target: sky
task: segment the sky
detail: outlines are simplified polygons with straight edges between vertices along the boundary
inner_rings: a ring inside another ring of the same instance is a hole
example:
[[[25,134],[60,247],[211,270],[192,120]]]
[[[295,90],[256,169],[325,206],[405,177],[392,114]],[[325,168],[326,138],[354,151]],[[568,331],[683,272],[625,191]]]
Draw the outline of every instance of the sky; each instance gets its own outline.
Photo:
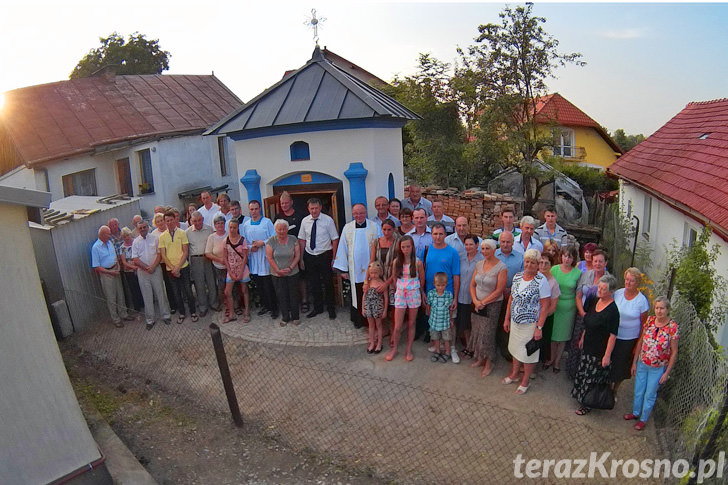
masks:
[[[136,31],[159,41],[162,48],[172,53],[169,74],[208,74],[213,73],[245,102],[279,80],[285,71],[303,66],[315,48],[311,30],[305,24],[314,7],[323,19],[319,32],[320,44],[386,80],[414,73],[418,54],[425,51],[450,64],[457,60],[456,46],[466,47],[474,42],[478,25],[498,21],[498,14],[506,3],[450,2],[320,1],[209,1],[169,0],[110,2],[68,0],[63,2],[0,0],[0,93],[17,88],[67,79],[74,66],[90,49],[99,46],[99,38],[116,31],[125,36]],[[728,4],[545,3],[535,1],[534,14],[547,18],[544,29],[560,41],[559,48],[563,53],[580,52],[587,63],[586,67],[567,67],[557,71],[558,78],[547,81],[551,92],[560,93],[610,131],[622,128],[629,134],[651,134],[691,102],[728,97]]]

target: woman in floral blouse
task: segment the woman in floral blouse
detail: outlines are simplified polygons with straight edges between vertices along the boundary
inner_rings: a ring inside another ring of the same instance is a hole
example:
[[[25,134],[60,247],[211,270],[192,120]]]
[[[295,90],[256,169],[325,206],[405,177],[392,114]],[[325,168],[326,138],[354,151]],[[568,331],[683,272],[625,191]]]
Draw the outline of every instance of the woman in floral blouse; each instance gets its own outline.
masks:
[[[624,415],[625,420],[639,419],[633,429],[642,430],[645,426],[656,400],[657,393],[659,386],[665,383],[675,363],[677,357],[679,333],[677,323],[669,318],[670,302],[666,297],[658,297],[655,301],[655,316],[648,317],[641,336],[636,347],[641,350],[635,355],[631,372],[635,379],[635,389],[632,413]]]

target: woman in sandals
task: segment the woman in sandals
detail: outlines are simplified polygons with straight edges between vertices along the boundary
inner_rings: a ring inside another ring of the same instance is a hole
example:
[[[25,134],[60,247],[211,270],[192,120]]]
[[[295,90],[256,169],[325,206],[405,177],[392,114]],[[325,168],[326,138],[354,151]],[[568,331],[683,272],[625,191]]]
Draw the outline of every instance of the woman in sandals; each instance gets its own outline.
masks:
[[[677,358],[679,334],[677,323],[669,317],[670,303],[666,297],[662,296],[655,299],[655,316],[648,317],[641,336],[636,346],[638,350],[634,358],[631,373],[635,378],[635,387],[632,413],[624,415],[624,420],[632,420],[637,419],[634,429],[640,431],[644,428],[654,406],[659,386],[665,383],[668,378]]]
[[[548,313],[551,292],[547,278],[539,273],[540,252],[535,249],[529,249],[524,254],[524,271],[519,273],[514,276],[504,322],[504,330],[510,333],[508,343],[508,349],[512,356],[511,371],[509,375],[503,379],[502,383],[507,385],[518,381],[520,365],[523,364],[524,372],[515,394],[525,394],[528,390],[530,376],[539,360],[539,350],[528,356],[526,344],[533,339],[537,341],[541,339],[544,323]]]
[[[596,297],[589,300],[585,309],[584,326],[578,345],[581,350],[581,357],[574,381],[574,386],[570,394],[582,405],[575,411],[578,416],[586,414],[592,410],[582,404],[584,398],[590,389],[608,381],[611,368],[611,358],[617,337],[620,318],[618,307],[613,298],[613,294],[617,287],[617,279],[611,275],[604,275],[599,279]]]
[[[239,223],[237,219],[231,219],[228,223],[228,235],[225,241],[224,247],[225,257],[225,264],[227,271],[225,290],[225,294],[226,314],[222,322],[223,324],[236,319],[233,309],[233,299],[232,297],[233,287],[236,282],[240,283],[243,299],[245,311],[242,322],[246,323],[250,321],[250,307],[247,283],[250,279],[250,274],[247,263],[248,255],[248,250],[246,241],[239,233]]]
[[[469,290],[472,300],[471,332],[468,347],[473,353],[474,361],[470,366],[476,368],[483,366],[481,373],[482,378],[491,374],[493,362],[496,356],[496,336],[500,312],[503,301],[503,293],[507,283],[507,266],[495,256],[496,242],[491,239],[484,239],[481,243],[481,251],[484,258],[481,262],[476,263],[475,271],[469,285]]]

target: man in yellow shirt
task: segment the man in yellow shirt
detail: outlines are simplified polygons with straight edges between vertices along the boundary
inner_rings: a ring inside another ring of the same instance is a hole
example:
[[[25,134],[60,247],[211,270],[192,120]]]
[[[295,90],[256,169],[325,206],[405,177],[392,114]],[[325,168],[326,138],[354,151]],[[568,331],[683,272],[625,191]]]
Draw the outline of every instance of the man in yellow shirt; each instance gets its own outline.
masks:
[[[195,306],[195,300],[191,289],[190,270],[188,259],[189,242],[185,232],[177,227],[175,223],[175,215],[173,211],[167,211],[164,216],[168,228],[159,236],[159,250],[166,267],[174,296],[174,302],[177,306],[178,316],[177,323],[181,324],[186,318],[185,301],[187,301],[193,323],[199,320]]]

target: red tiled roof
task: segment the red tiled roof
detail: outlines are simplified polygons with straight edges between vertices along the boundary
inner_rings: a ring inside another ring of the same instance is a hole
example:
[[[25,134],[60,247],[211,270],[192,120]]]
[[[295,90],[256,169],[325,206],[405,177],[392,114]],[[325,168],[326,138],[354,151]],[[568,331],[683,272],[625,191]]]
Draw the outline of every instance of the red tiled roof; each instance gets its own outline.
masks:
[[[609,170],[621,178],[636,184],[705,224],[711,224],[725,239],[728,231],[728,98],[713,101],[689,103],[684,109],[648,138],[612,164]]]
[[[0,114],[0,119],[22,159],[27,165],[49,161],[91,151],[98,147],[124,141],[150,137],[201,132],[244,103],[213,75],[124,75],[118,76],[84,78],[22,88],[5,93],[5,104]]]
[[[554,93],[537,99],[535,121],[544,124],[553,123],[567,127],[589,127],[594,128],[616,153],[623,153],[622,149],[611,138],[605,130],[594,120],[565,98],[558,93]]]

